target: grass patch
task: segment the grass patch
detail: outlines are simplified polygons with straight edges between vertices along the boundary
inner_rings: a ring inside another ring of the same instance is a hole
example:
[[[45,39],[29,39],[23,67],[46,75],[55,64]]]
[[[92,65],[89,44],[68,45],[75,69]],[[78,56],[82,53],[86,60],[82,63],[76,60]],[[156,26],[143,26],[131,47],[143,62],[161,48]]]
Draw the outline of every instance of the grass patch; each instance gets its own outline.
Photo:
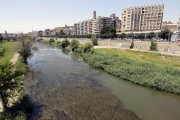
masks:
[[[162,65],[169,66],[173,67],[180,68],[180,58],[179,56],[167,55],[156,52],[147,52],[139,51],[125,50],[113,49],[109,49],[103,48],[105,49],[96,49],[96,53],[105,54],[116,55],[120,57],[127,58],[127,59],[141,62],[148,62]]]
[[[96,68],[101,69],[107,72],[123,79],[126,80],[133,82],[133,83],[158,89],[159,90],[174,93],[180,94],[180,69],[175,68],[175,64],[166,62],[166,61],[162,62],[160,61],[164,61],[157,57],[161,54],[153,53],[142,52],[130,51],[124,51],[113,49],[96,49],[94,54],[87,53],[82,55],[84,60],[88,62],[88,63]],[[177,58],[173,56],[168,56],[168,61],[172,61],[176,59],[180,59],[177,56]]]
[[[17,51],[18,45],[18,43],[16,42],[2,42],[4,43],[0,43],[0,49],[1,49],[5,48],[6,50],[5,55],[0,57],[0,64],[5,64],[5,63],[10,61],[10,60]]]

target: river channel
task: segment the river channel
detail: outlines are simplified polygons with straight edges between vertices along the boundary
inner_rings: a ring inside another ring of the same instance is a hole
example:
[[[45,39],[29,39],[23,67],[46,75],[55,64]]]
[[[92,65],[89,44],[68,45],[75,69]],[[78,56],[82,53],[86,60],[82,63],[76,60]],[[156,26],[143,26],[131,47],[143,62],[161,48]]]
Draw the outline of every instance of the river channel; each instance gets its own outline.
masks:
[[[28,59],[28,63],[30,71],[25,82],[25,89],[33,103],[33,112],[31,118],[33,120],[40,120],[38,119],[47,120],[135,120],[139,119],[146,120],[180,120],[180,96],[172,94],[162,92],[130,83],[119,78],[113,76],[103,71],[94,69],[82,60],[79,55],[70,52],[66,50],[63,50],[45,45],[36,43],[33,45],[38,47],[39,50],[33,51],[33,56]]]

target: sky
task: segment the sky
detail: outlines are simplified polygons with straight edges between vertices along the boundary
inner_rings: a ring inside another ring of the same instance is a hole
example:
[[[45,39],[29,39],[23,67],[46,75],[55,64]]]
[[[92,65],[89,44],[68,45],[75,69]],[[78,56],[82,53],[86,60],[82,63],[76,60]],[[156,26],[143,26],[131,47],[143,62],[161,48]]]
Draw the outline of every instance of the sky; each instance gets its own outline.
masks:
[[[121,18],[122,9],[129,7],[145,5],[152,4],[163,4],[165,5],[164,16],[164,21],[171,20],[169,21],[177,22],[179,17],[180,17],[180,0],[0,0],[0,33],[4,33],[5,29],[8,33],[18,33],[23,32],[23,33],[40,30],[43,30],[49,28],[51,29],[55,27],[65,26],[65,24],[70,25],[72,25],[77,22],[88,19],[91,19],[93,15],[93,11],[96,10],[97,14],[97,16],[108,16],[113,13],[114,13],[119,17]]]

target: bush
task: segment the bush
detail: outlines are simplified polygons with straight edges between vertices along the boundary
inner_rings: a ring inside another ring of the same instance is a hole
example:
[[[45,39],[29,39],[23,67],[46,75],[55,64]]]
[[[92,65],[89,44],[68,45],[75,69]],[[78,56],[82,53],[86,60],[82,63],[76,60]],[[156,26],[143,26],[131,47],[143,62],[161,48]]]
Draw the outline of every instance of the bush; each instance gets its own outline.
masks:
[[[130,49],[133,49],[134,47],[134,39],[131,44]]]
[[[83,52],[83,46],[81,46],[77,48],[76,51],[76,52],[80,53]]]
[[[86,53],[91,52],[93,48],[93,45],[90,43],[85,43],[83,48],[83,52]]]
[[[78,49],[79,45],[80,44],[78,40],[73,40],[72,39],[71,44],[72,51],[76,51]]]
[[[53,43],[54,42],[56,41],[52,38],[49,40],[49,44]]]
[[[65,48],[69,46],[70,45],[70,41],[69,43],[68,39],[64,39],[66,40],[63,40],[61,44],[62,48]]]
[[[98,41],[96,37],[97,36],[92,36],[91,38],[92,44],[93,46],[97,46],[98,45]]]
[[[6,48],[2,48],[4,49],[0,50],[0,57],[5,55],[6,51]]]
[[[58,40],[57,45],[60,45],[62,43],[59,41]]]
[[[38,42],[43,41],[43,40],[44,39],[40,38],[37,40]]]
[[[150,50],[153,51],[157,51],[157,43],[156,43],[153,41],[151,41],[151,43]]]

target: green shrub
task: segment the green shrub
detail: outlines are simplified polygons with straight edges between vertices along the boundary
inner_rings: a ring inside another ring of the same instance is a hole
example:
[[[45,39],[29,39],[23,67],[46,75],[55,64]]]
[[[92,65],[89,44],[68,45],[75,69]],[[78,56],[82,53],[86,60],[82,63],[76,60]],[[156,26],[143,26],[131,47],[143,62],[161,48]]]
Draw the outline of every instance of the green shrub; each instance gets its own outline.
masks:
[[[86,53],[91,52],[93,47],[94,46],[90,43],[85,43],[83,47],[83,52]]]
[[[40,42],[43,41],[43,40],[44,39],[40,38],[36,41]]]
[[[131,44],[130,49],[133,49],[134,47],[134,39]]]
[[[98,45],[98,41],[96,37],[97,36],[93,36],[92,35],[91,40],[93,46],[97,46]]]
[[[58,40],[57,45],[60,45],[62,43],[59,41]]]
[[[78,40],[72,40],[70,44],[72,49],[72,51],[76,51],[78,49],[79,45],[80,44]]]
[[[6,52],[6,48],[2,48],[4,49],[0,50],[0,56],[4,56]]]
[[[157,43],[156,43],[153,41],[151,41],[151,43],[150,50],[153,51],[157,51]]]
[[[53,43],[54,42],[56,41],[52,38],[49,40],[49,44]]]
[[[83,52],[83,46],[79,46],[76,50],[76,52],[80,53]]]
[[[69,46],[70,45],[70,41],[69,43],[68,39],[64,39],[66,40],[63,40],[61,44],[62,48],[65,48]]]

